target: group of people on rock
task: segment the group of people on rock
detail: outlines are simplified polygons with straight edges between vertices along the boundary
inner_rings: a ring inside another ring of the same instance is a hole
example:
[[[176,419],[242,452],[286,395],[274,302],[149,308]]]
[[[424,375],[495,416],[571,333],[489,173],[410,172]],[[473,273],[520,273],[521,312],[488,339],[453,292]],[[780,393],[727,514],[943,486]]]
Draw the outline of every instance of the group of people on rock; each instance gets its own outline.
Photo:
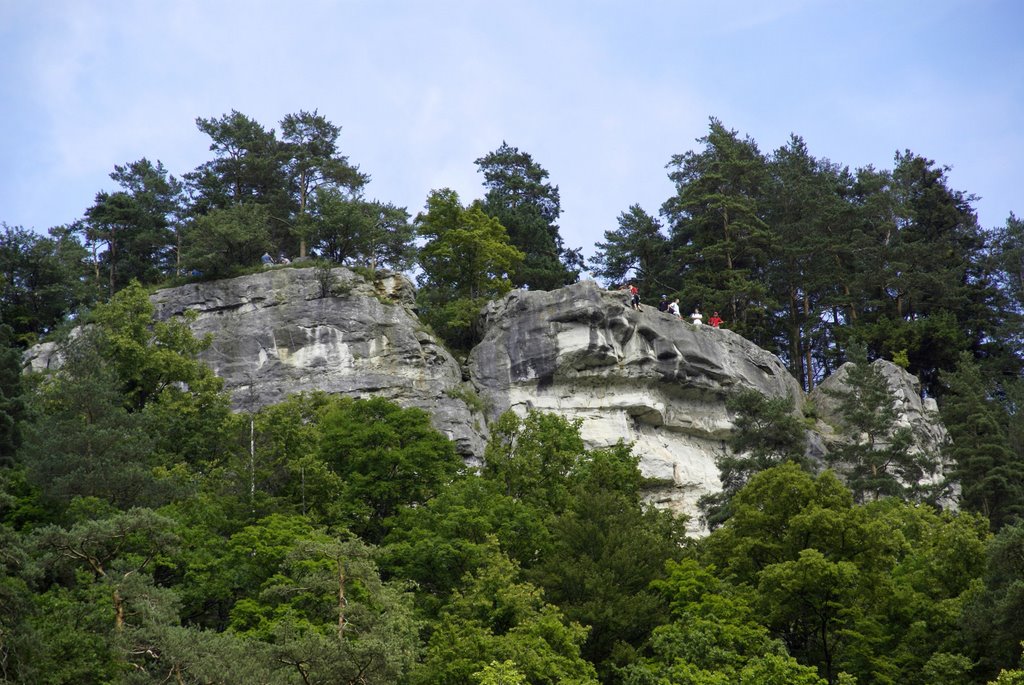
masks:
[[[659,311],[667,313],[678,318],[683,318],[679,306],[679,297],[669,301],[666,295],[661,296],[658,306]],[[628,283],[621,288],[628,293],[630,306],[637,311],[642,311],[640,300],[639,291],[635,284]],[[719,328],[724,321],[716,310],[706,323],[715,328]],[[703,315],[697,307],[689,317],[693,325],[703,325]]]
[[[261,263],[265,266],[269,266],[275,264],[291,264],[290,259],[282,253],[281,253],[276,261],[267,251],[261,256]]]

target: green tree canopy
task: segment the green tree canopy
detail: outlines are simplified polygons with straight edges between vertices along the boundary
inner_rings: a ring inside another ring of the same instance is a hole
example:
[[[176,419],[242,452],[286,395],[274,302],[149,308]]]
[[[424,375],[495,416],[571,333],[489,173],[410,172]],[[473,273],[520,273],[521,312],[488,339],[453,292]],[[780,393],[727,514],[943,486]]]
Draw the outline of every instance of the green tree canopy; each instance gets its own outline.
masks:
[[[728,440],[729,452],[716,458],[722,488],[721,492],[702,496],[698,503],[708,525],[712,530],[731,516],[730,500],[749,480],[753,474],[789,461],[809,468],[805,454],[806,436],[804,425],[794,414],[793,400],[788,397],[768,398],[757,390],[742,390],[726,399],[726,408],[735,414],[733,421],[735,428]]]
[[[185,242],[183,262],[188,271],[210,278],[221,278],[231,276],[240,268],[258,264],[262,253],[274,250],[271,234],[272,223],[268,210],[264,205],[253,203],[242,203],[222,209],[216,209],[194,219],[185,230]]]
[[[169,174],[159,161],[155,164],[144,158],[126,165],[116,167],[110,175],[123,189],[112,193],[104,191],[97,193],[95,203],[86,212],[86,218],[82,228],[86,246],[92,252],[93,270],[98,285],[103,285],[111,295],[134,279],[144,283],[155,283],[180,268],[181,234],[179,228],[180,217],[183,212],[183,186],[177,179]]]
[[[337,263],[357,263],[374,269],[385,266],[400,269],[408,267],[413,261],[415,252],[413,242],[415,232],[406,210],[389,203],[365,200],[360,197],[351,198],[335,188],[319,188],[310,201],[308,221],[312,224],[312,244],[320,256]]]
[[[762,280],[773,236],[762,216],[761,202],[768,182],[767,161],[751,138],[742,139],[712,117],[708,134],[698,141],[704,144],[703,151],[674,155],[669,164],[669,176],[676,186],[676,195],[664,203],[662,210],[669,222],[675,259],[680,265],[682,291],[690,304],[725,312],[733,328],[756,342],[765,339],[764,314],[773,304]]]
[[[768,683],[812,685],[825,685],[814,668],[799,664],[757,619],[753,593],[719,581],[714,575],[714,567],[705,569],[692,560],[667,563],[668,573],[666,579],[655,581],[652,585],[671,602],[673,619],[655,630],[651,642],[653,655],[626,667],[623,682],[632,685],[654,682],[691,683],[695,685],[725,685],[729,683]]]
[[[1022,653],[1021,636],[1024,632],[1024,525],[1017,523],[1003,528],[992,541],[986,552],[984,583],[978,583],[967,600],[962,620],[969,654],[977,660],[979,673],[988,679],[994,677],[999,670],[1019,666]]]
[[[19,346],[27,347],[53,331],[70,316],[94,301],[98,292],[85,280],[87,252],[75,238],[75,231],[66,227],[50,229],[48,237],[17,227],[0,224],[0,321],[12,327],[15,340]]]
[[[986,515],[995,530],[1024,516],[1024,469],[1018,456],[1011,448],[1006,429],[1008,419],[1001,406],[990,397],[992,389],[983,377],[979,367],[967,353],[963,353],[955,371],[943,373],[942,378],[947,387],[941,407],[941,416],[952,440],[947,450],[955,465],[952,476],[960,487],[960,503],[965,509]]]
[[[827,390],[828,394],[837,400],[841,426],[846,440],[827,455],[830,462],[842,471],[857,501],[870,501],[885,496],[912,497],[918,493],[920,482],[937,468],[938,455],[927,454],[914,447],[911,428],[897,426],[898,414],[892,392],[885,377],[876,365],[867,362],[863,348],[854,347],[850,352],[853,361],[844,366],[846,383],[841,387]]]
[[[604,232],[605,243],[596,243],[596,254],[593,260],[596,275],[612,282],[623,282],[631,271],[641,293],[650,293],[656,290],[661,278],[669,279],[663,272],[671,261],[671,248],[658,219],[649,215],[639,205],[635,204],[618,216],[618,229]]]
[[[404,409],[382,398],[360,400],[342,399],[326,412],[321,421],[322,436],[319,447],[322,459],[338,476],[342,484],[342,498],[351,530],[370,542],[379,542],[387,530],[389,519],[405,506],[422,506],[455,478],[464,465],[451,442],[432,427],[427,412],[414,408]]]
[[[614,447],[590,452],[568,478],[571,500],[566,509],[550,522],[551,546],[543,557],[524,572],[527,579],[544,589],[546,599],[559,607],[568,619],[591,628],[581,653],[596,666],[603,680],[611,679],[616,667],[633,659],[642,649],[652,630],[667,619],[667,608],[661,597],[650,589],[652,582],[663,577],[666,561],[680,558],[685,540],[684,519],[644,503],[638,458],[622,442]]]
[[[433,190],[427,200],[426,209],[416,219],[417,231],[427,241],[420,250],[419,261],[423,273],[417,278],[421,288],[418,298],[421,316],[449,343],[458,349],[468,349],[474,339],[473,328],[478,311],[488,300],[501,296],[511,289],[510,275],[524,256],[511,244],[505,229],[499,221],[487,215],[478,203],[464,209],[455,190]]]
[[[215,209],[225,209],[233,205],[251,203],[264,205],[277,217],[287,216],[286,210],[290,202],[287,175],[284,167],[285,157],[272,129],[267,130],[255,120],[237,111],[233,111],[218,118],[196,118],[196,125],[200,131],[211,138],[210,149],[215,155],[214,159],[204,163],[184,176],[193,195],[193,213],[204,214]]]
[[[494,661],[511,661],[529,683],[589,685],[597,683],[593,666],[580,655],[580,647],[587,634],[585,627],[567,621],[556,607],[544,601],[542,594],[537,588],[520,580],[517,565],[495,550],[480,570],[466,577],[463,587],[442,612],[441,618],[429,640],[424,661],[413,673],[412,683],[453,685],[472,682],[472,676]]]
[[[22,430],[22,422],[26,419],[25,390],[22,380],[22,354],[20,348],[13,345],[13,330],[0,320],[0,468],[13,462],[15,451],[21,442]]]
[[[369,176],[362,173],[338,149],[337,141],[342,128],[334,125],[316,111],[303,111],[285,116],[280,123],[285,171],[290,182],[293,205],[296,209],[291,221],[294,231],[299,237],[298,257],[305,257],[310,232],[307,210],[313,195],[319,189],[331,189],[352,198],[369,182]]]
[[[533,289],[550,290],[575,281],[583,265],[579,250],[565,250],[556,221],[561,214],[559,188],[547,182],[548,172],[532,159],[531,155],[503,142],[500,147],[475,161],[479,172],[484,173],[486,194],[481,206],[484,212],[502,224],[508,232],[510,243],[524,254],[523,260],[516,265],[511,275],[512,284],[517,287],[525,285]]]

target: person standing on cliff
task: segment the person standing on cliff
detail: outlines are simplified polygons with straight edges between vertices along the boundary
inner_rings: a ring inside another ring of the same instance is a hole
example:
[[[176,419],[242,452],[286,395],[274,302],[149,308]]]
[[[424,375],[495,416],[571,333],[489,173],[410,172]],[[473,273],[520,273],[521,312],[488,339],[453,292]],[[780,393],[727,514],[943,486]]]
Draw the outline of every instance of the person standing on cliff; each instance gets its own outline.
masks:
[[[629,286],[629,290],[631,297],[631,304],[632,308],[638,311],[642,311],[640,303],[639,289],[635,285],[631,283]]]
[[[720,318],[719,314],[716,310],[709,319],[708,324],[715,328],[719,328],[722,323],[723,323],[723,319]]]

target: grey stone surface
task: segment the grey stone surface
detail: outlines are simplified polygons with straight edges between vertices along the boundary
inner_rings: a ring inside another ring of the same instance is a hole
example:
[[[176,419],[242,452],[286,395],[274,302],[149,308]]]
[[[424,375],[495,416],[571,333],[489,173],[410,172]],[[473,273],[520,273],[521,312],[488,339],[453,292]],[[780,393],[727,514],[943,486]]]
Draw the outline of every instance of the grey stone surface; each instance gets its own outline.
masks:
[[[778,358],[729,330],[698,326],[649,307],[635,312],[621,292],[607,292],[590,280],[552,291],[515,291],[487,306],[480,315],[482,342],[472,350],[465,369],[426,331],[413,310],[415,292],[405,276],[381,274],[372,282],[345,267],[334,268],[326,297],[316,268],[273,268],[253,275],[162,290],[152,296],[159,319],[195,311],[194,333],[212,336],[212,345],[201,357],[223,380],[237,410],[271,405],[296,392],[318,390],[352,396],[380,396],[430,411],[434,425],[453,440],[469,463],[480,463],[487,437],[487,423],[509,408],[521,414],[532,408],[582,420],[582,436],[590,447],[610,446],[620,440],[633,444],[643,473],[652,483],[648,499],[689,517],[691,533],[704,533],[695,504],[701,495],[721,490],[715,459],[726,452],[726,441],[734,427],[725,400],[741,389],[755,389],[770,397],[791,397],[796,408],[804,406],[803,392]],[[921,449],[934,449],[947,439],[932,401],[921,401],[918,381],[891,363],[875,362],[889,381],[903,425],[913,428]],[[820,417],[819,430],[810,434],[811,456],[821,459],[838,438],[830,426],[837,423],[834,402],[824,390],[844,383],[845,367],[824,382],[811,396]],[[32,349],[25,358],[35,371],[59,366],[59,347],[47,343]]]
[[[383,396],[403,406],[421,407],[431,413],[435,427],[455,441],[461,452],[471,459],[483,452],[482,422],[459,396],[464,390],[460,365],[421,324],[411,309],[414,291],[404,276],[387,274],[371,282],[345,267],[333,268],[329,294],[321,298],[323,288],[315,268],[282,268],[231,279],[199,283],[159,291],[152,296],[158,318],[165,319],[192,310],[198,315],[191,327],[198,336],[212,335],[212,344],[201,357],[224,382],[236,409],[257,408],[279,402],[292,393],[317,390],[351,396]]]
[[[582,420],[582,435],[589,446],[606,446],[621,440],[633,443],[644,475],[662,484],[651,491],[651,499],[674,510],[694,516],[698,497],[721,489],[715,458],[726,450],[725,441],[734,426],[724,404],[728,396],[744,388],[756,389],[769,396],[791,396],[796,407],[802,406],[802,391],[778,358],[729,330],[698,326],[647,306],[640,312],[627,307],[622,292],[607,292],[588,280],[554,291],[516,291],[489,305],[482,314],[483,341],[473,349],[468,360],[471,381],[486,402],[491,420],[507,408],[522,413],[534,408]],[[697,533],[701,524],[693,517],[693,530]]]
[[[897,428],[911,428],[917,449],[937,452],[948,439],[948,435],[939,417],[936,402],[930,398],[922,398],[920,381],[902,368],[887,360],[879,359],[872,362],[872,366],[879,371],[886,380],[897,415]],[[852,364],[848,362],[834,372],[809,394],[809,400],[814,404],[817,415],[832,427],[840,427],[839,400],[831,393],[846,388],[848,375]],[[828,435],[835,431],[823,426],[823,431]]]
[[[937,405],[933,398],[922,398],[920,380],[889,360],[878,359],[871,363],[886,380],[897,416],[896,428],[910,428],[914,440],[911,450],[919,453],[923,452],[938,458],[938,470],[926,479],[926,484],[936,484],[942,481],[951,465],[941,461],[942,450],[948,439],[948,434],[939,416]],[[818,418],[817,431],[826,445],[839,441],[838,432],[843,427],[839,411],[839,399],[832,394],[847,387],[847,380],[852,364],[848,362],[839,368],[810,393],[808,398],[813,404]],[[955,497],[943,503],[952,506]]]

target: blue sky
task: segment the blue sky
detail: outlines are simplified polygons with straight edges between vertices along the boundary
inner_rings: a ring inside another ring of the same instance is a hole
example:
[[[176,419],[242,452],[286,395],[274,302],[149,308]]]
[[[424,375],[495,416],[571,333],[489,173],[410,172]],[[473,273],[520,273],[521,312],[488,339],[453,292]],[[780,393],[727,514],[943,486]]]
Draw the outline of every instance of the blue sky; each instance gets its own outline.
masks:
[[[712,115],[770,152],[796,133],[804,138],[812,154],[851,167],[892,168],[894,152],[906,149],[951,167],[950,185],[981,197],[975,206],[983,227],[1001,226],[1011,211],[1024,215],[1024,7],[1018,0],[720,0],[517,0],[513,2],[434,0],[239,1],[215,0],[0,0],[0,221],[41,231],[80,218],[99,190],[115,190],[112,168],[147,156],[180,176],[210,158],[209,141],[195,126],[196,117],[218,117],[235,109],[274,129],[285,114],[314,109],[342,128],[340,147],[372,180],[365,194],[419,212],[431,188],[452,187],[466,202],[484,193],[474,160],[506,142],[531,154],[560,188],[564,242],[588,254],[634,202],[653,214],[674,191],[664,168],[672,155],[698,148]]]

